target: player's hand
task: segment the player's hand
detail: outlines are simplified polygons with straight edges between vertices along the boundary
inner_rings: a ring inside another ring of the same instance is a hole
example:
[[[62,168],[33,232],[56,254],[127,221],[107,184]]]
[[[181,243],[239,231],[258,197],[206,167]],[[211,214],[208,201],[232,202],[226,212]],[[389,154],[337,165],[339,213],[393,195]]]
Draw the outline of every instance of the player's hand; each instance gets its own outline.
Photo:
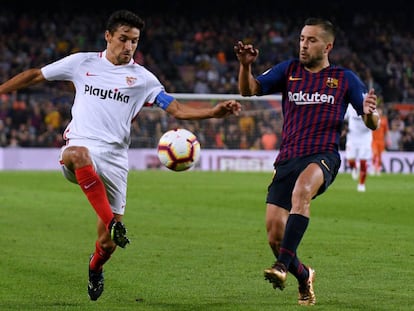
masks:
[[[379,124],[379,115],[376,109],[377,103],[377,97],[373,88],[372,88],[366,96],[363,103],[364,112],[363,119],[366,126],[372,130],[374,130],[378,128]]]
[[[376,113],[377,99],[377,97],[373,88],[371,88],[365,98],[363,104],[364,114],[368,114],[367,115],[371,114]]]
[[[229,101],[224,101],[217,104],[213,109],[213,116],[216,118],[220,118],[228,116],[233,114],[234,115],[238,116],[241,110],[241,105],[238,101],[232,100],[227,100]]]
[[[255,48],[252,44],[245,44],[241,41],[237,41],[239,42],[234,46],[234,51],[240,63],[244,65],[248,65],[254,62],[257,58],[259,54],[259,50]]]

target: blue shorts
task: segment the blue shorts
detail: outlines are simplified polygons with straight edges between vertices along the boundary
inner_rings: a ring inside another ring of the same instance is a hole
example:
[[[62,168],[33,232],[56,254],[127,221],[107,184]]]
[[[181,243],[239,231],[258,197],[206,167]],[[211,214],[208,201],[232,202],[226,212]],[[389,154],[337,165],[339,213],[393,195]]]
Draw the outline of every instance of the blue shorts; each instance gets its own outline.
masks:
[[[318,191],[318,192],[312,199],[321,194],[332,184],[337,175],[341,162],[341,160],[339,156],[333,153],[319,153],[321,154],[316,154],[295,158],[278,163],[275,167],[275,172],[272,180],[268,188],[266,203],[274,204],[290,211],[292,207],[292,194],[297,178],[306,167],[311,163],[316,163],[321,167],[324,177],[324,182]]]

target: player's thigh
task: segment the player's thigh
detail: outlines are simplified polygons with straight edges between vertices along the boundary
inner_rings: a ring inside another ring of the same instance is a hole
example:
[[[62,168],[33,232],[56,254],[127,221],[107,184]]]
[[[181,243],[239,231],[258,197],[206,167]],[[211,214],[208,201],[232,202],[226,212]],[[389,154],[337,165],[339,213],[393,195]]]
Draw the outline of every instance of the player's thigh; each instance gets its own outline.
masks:
[[[292,197],[292,206],[291,213],[305,215],[303,216],[310,217],[310,205],[312,198],[314,198],[324,183],[324,175],[322,170],[317,163],[310,163],[302,172],[299,176],[293,190]]]
[[[291,206],[291,199],[292,191],[296,181],[297,177],[300,172],[297,167],[295,158],[294,160],[290,160],[279,163],[276,167],[271,181],[267,189],[266,203],[272,205],[281,207],[290,212]]]
[[[59,159],[59,163],[61,166],[61,170],[64,177],[69,181],[76,184],[78,183],[77,180],[76,176],[74,171],[64,164],[64,162],[63,160],[65,149],[66,151],[69,146],[63,146],[61,149]],[[96,165],[92,155],[91,158],[92,164],[96,172]]]
[[[299,176],[296,182],[293,193],[298,192],[305,193],[309,193],[311,199],[317,192],[323,183],[324,181],[324,176],[323,172],[321,168],[318,164],[314,163],[310,163],[302,172]]]

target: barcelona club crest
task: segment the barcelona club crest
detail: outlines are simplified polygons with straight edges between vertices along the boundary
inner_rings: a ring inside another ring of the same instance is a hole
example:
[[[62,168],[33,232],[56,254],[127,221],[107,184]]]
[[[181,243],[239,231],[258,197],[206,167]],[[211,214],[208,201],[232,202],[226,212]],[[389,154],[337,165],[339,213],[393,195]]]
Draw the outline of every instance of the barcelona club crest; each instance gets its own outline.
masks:
[[[337,88],[338,86],[338,79],[334,78],[328,77],[326,83],[327,87],[332,88]]]

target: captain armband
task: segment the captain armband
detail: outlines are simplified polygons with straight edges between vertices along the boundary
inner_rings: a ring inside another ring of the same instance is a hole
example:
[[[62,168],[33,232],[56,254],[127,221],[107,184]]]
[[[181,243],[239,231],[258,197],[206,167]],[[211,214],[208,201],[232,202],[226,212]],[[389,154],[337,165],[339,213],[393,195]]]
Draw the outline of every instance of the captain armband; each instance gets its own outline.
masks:
[[[171,103],[175,98],[172,96],[168,94],[163,91],[162,91],[156,96],[155,100],[155,104],[159,107],[164,110],[166,110]]]

